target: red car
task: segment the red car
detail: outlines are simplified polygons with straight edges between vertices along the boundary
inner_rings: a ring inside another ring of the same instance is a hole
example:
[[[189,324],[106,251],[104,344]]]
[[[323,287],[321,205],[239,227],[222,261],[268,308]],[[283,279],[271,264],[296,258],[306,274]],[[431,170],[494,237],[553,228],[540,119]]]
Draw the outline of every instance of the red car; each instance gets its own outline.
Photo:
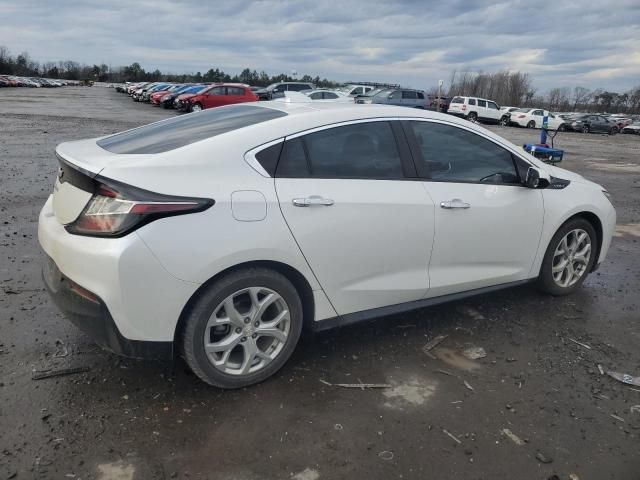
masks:
[[[183,110],[190,111],[195,111],[227,105],[240,103],[258,101],[258,97],[247,85],[232,83],[225,83],[211,86],[205,90],[186,98],[181,99],[183,104]]]

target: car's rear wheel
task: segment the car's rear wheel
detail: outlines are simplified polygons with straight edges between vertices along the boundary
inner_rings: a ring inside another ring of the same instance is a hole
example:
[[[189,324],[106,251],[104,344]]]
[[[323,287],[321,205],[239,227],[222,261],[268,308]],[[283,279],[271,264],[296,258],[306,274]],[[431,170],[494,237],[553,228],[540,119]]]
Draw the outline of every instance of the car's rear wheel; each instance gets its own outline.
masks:
[[[543,291],[557,296],[570,294],[582,285],[588,274],[592,269],[597,249],[598,241],[595,230],[590,222],[582,218],[576,218],[565,223],[556,233],[552,239],[546,251],[538,280],[538,285]]]
[[[303,321],[303,311],[300,297],[291,282],[278,272],[263,268],[247,268],[230,273],[203,290],[187,314],[182,336],[182,347],[185,360],[196,375],[208,384],[223,388],[240,388],[261,382],[279,370],[291,355],[300,337]]]
[[[473,123],[476,123],[477,121],[477,114],[474,112],[472,112],[467,115],[467,120]]]
[[[536,125],[534,120],[532,120],[527,123],[527,128],[535,128]]]
[[[590,132],[590,128],[589,125],[583,125],[582,128],[582,132],[584,133],[588,133]]]
[[[505,115],[506,116],[502,116],[499,123],[503,126],[508,126],[509,124],[509,117]]]
[[[559,125],[557,130],[561,132],[565,132],[567,129],[566,125],[563,123]]]

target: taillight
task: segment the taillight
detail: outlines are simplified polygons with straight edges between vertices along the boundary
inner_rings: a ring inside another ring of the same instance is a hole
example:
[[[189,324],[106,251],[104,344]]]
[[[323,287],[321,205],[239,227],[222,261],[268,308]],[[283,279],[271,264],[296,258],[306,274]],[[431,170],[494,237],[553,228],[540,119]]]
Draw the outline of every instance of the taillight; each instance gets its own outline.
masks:
[[[466,105],[463,104],[462,106],[462,110],[465,111],[466,109]]]
[[[518,115],[517,119],[518,118],[525,118],[525,115]]]
[[[203,211],[213,205],[214,201],[210,199],[168,196],[140,189],[110,180],[100,179],[94,194],[78,218],[72,223],[66,226],[67,231],[73,234],[104,237],[120,237],[150,222],[160,218]]]

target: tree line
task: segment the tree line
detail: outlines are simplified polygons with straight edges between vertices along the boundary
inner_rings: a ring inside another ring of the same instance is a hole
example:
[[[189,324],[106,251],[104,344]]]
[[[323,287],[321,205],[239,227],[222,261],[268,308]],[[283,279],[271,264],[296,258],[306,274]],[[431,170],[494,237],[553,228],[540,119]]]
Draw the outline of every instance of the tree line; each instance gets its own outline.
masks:
[[[478,72],[460,72],[453,70],[449,80],[449,87],[442,92],[451,97],[456,95],[475,96],[495,100],[499,105],[544,108],[553,111],[571,111],[625,113],[633,114],[640,113],[640,85],[625,92],[613,92],[599,88],[591,90],[580,86],[552,88],[543,94],[534,88],[532,77],[527,73],[516,71],[501,71],[492,73]],[[204,73],[178,74],[163,73],[159,70],[147,71],[137,62],[127,66],[112,67],[105,64],[86,65],[74,61],[36,62],[25,52],[13,56],[7,47],[0,46],[0,74],[72,80],[92,79],[96,81],[117,83],[127,81],[163,81],[180,83],[193,82],[236,82],[263,87],[279,81],[297,81],[310,82],[324,88],[335,88],[342,83],[315,76],[305,75],[300,77],[286,74],[269,75],[264,71],[246,68],[238,74],[231,75],[218,68],[212,68]],[[432,88],[428,92],[435,94],[438,88]]]
[[[490,99],[504,106],[532,107],[543,108],[557,112],[569,112],[573,111],[590,112],[624,113],[633,114],[640,113],[640,84],[626,92],[613,92],[598,88],[592,90],[581,86],[551,88],[548,92],[540,93],[534,88],[531,76],[527,73],[515,71],[501,71],[493,73],[475,72],[460,72],[454,71],[450,76],[448,95],[474,96]]]
[[[336,82],[317,76],[304,75],[300,77],[282,73],[275,75],[269,75],[264,70],[260,72],[246,68],[238,74],[229,74],[218,68],[212,68],[204,73],[199,72],[188,74],[175,74],[163,73],[158,69],[147,71],[137,62],[127,66],[112,67],[105,64],[97,65],[88,65],[69,60],[65,61],[39,63],[31,58],[27,52],[21,53],[14,57],[6,47],[0,45],[0,74],[14,75],[18,76],[73,80],[83,80],[88,79],[96,81],[118,83],[126,81],[163,81],[179,83],[204,82],[235,82],[258,86],[267,86],[272,83],[284,81],[297,81],[310,82],[324,88],[334,88],[340,86],[341,82]]]

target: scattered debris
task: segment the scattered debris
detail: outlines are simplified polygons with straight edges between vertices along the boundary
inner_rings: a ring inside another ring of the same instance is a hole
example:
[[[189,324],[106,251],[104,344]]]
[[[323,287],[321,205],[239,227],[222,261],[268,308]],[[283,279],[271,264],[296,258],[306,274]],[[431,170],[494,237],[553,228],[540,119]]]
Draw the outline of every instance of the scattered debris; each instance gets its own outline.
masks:
[[[49,378],[62,376],[75,374],[80,373],[84,373],[90,371],[90,367],[71,367],[73,368],[68,368],[56,370],[35,371],[33,377],[32,375],[32,380],[39,380]]]
[[[603,369],[602,365],[598,364],[597,367],[601,375],[604,375],[605,373],[604,369]]]
[[[344,383],[331,383],[326,381],[322,379],[319,379],[320,382],[328,386],[332,386],[346,388],[366,389],[387,388],[393,387],[389,384],[365,383],[346,384]]]
[[[455,436],[449,432],[445,429],[442,429],[442,432],[448,436],[452,439],[459,444],[463,443]]]
[[[68,349],[64,343],[59,339],[56,339],[55,343],[58,348],[57,349],[53,356],[55,358],[60,358],[65,357],[69,355]]]
[[[393,452],[389,451],[382,451],[378,453],[379,458],[380,458],[386,461],[392,460],[394,457],[394,456]]]
[[[473,387],[465,380],[463,380],[463,382],[466,388],[472,391],[475,391]]]
[[[583,347],[584,348],[591,350],[592,348],[592,347],[584,343],[578,341],[572,338],[569,338],[567,339],[574,343]]]
[[[471,360],[474,360],[486,357],[487,355],[485,350],[481,347],[470,347],[463,351],[463,355],[467,358]]]
[[[423,346],[422,351],[428,356],[433,359],[437,359],[434,355],[429,352],[438,345],[445,339],[447,338],[447,335],[438,335],[433,339]]]
[[[569,476],[569,480],[580,480],[577,474],[571,473]]]
[[[553,462],[553,460],[552,458],[545,455],[542,452],[538,451],[535,456],[536,460],[537,458],[541,463],[548,464]]]
[[[630,412],[633,413],[640,413],[640,405],[634,405],[630,407]]]
[[[337,430],[343,430],[343,425],[338,423],[334,425],[334,429]]]
[[[626,421],[621,417],[617,415],[614,414],[610,414],[611,417],[619,421],[624,422]]]
[[[452,373],[442,369],[437,369],[436,372],[439,373],[449,376],[457,376]]]
[[[640,377],[635,377],[629,374],[616,372],[612,371],[607,371],[607,375],[623,383],[640,387]]]
[[[509,429],[504,429],[503,428],[502,433],[510,439],[518,446],[522,446],[526,443],[516,435]]]

